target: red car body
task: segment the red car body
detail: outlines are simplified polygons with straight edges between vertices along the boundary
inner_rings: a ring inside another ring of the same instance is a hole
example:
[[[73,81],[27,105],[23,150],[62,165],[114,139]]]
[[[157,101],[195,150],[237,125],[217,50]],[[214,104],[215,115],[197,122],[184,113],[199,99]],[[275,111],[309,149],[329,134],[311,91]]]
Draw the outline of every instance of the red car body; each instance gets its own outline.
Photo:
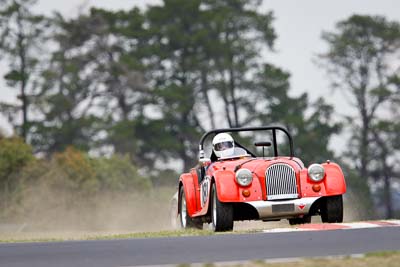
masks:
[[[342,195],[347,191],[343,173],[339,165],[328,161],[321,164],[315,164],[314,168],[324,174],[323,178],[319,181],[311,178],[309,172],[300,159],[293,156],[293,142],[291,136],[283,127],[269,127],[235,128],[214,130],[204,134],[200,142],[200,154],[199,165],[180,176],[177,205],[177,213],[180,224],[183,228],[192,227],[202,228],[203,223],[211,223],[214,231],[225,231],[233,229],[233,221],[242,220],[272,220],[289,219],[290,224],[309,223],[312,215],[321,215],[322,222],[341,222],[343,218],[343,206]],[[263,146],[273,145],[275,154],[273,157],[260,157],[255,155],[247,149],[238,144],[241,153],[228,158],[218,160],[212,154],[210,160],[204,157],[203,144],[206,138],[221,132],[240,132],[243,131],[272,131],[274,141],[257,143]],[[276,131],[281,131],[287,135],[290,147],[290,156],[282,156],[278,155]],[[249,175],[253,176],[251,183],[243,185],[239,181],[238,175]],[[238,174],[241,169],[244,174]]]

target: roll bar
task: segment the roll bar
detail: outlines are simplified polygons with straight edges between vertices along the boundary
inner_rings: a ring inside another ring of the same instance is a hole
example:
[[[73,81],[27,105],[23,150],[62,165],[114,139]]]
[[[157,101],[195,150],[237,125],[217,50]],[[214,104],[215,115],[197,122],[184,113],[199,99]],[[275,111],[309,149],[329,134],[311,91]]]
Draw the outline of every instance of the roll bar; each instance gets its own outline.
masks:
[[[207,132],[201,137],[199,145],[199,159],[203,159],[204,157],[204,145],[203,145],[205,140],[209,135],[221,133],[226,132],[236,132],[257,131],[272,131],[273,138],[274,152],[275,157],[279,156],[278,155],[278,152],[276,136],[276,131],[278,130],[286,134],[287,138],[288,136],[290,151],[290,157],[294,157],[293,148],[293,140],[289,132],[284,128],[280,126],[264,126],[260,127],[254,127],[232,128],[225,128],[212,130]]]

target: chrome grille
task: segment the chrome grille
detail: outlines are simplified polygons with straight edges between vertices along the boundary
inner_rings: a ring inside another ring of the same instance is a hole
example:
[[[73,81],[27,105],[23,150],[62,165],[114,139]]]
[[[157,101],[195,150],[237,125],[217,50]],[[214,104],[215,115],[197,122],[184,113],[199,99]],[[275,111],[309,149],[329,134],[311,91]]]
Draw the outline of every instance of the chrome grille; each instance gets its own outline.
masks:
[[[278,163],[271,166],[267,168],[265,177],[266,177],[267,200],[288,199],[298,198],[297,184],[296,179],[296,175],[294,170],[289,164]]]

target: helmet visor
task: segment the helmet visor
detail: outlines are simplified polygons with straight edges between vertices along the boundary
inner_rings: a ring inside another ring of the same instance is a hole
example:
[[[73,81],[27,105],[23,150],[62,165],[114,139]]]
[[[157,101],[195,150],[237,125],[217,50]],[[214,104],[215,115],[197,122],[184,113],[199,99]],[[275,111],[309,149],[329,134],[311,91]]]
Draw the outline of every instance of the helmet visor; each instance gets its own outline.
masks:
[[[218,143],[214,145],[214,149],[217,151],[221,151],[231,148],[233,148],[233,142],[231,141],[226,141],[224,142]]]

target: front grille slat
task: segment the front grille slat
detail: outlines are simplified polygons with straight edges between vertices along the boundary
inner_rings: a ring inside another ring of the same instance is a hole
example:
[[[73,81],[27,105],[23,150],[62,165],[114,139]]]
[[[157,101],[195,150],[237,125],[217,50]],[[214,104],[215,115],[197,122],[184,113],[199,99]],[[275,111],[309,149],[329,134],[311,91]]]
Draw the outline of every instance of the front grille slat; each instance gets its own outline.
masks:
[[[274,180],[275,187],[274,190],[275,194],[279,193],[278,189],[280,186],[279,182],[281,181],[279,179],[275,179],[277,180]],[[275,172],[276,177],[279,177],[280,171],[279,169],[276,169]]]
[[[285,175],[282,177],[283,185],[284,186],[282,186],[285,191],[286,192],[290,193],[291,189],[290,191],[290,185],[291,187],[290,181],[287,180],[288,176],[289,178],[290,173],[288,168],[283,168],[283,165],[282,167],[284,170],[283,174]]]
[[[266,178],[267,199],[270,200],[285,199],[289,199],[298,198],[297,185],[296,177],[294,169],[290,165],[282,163],[278,163],[270,166],[266,171]]]

